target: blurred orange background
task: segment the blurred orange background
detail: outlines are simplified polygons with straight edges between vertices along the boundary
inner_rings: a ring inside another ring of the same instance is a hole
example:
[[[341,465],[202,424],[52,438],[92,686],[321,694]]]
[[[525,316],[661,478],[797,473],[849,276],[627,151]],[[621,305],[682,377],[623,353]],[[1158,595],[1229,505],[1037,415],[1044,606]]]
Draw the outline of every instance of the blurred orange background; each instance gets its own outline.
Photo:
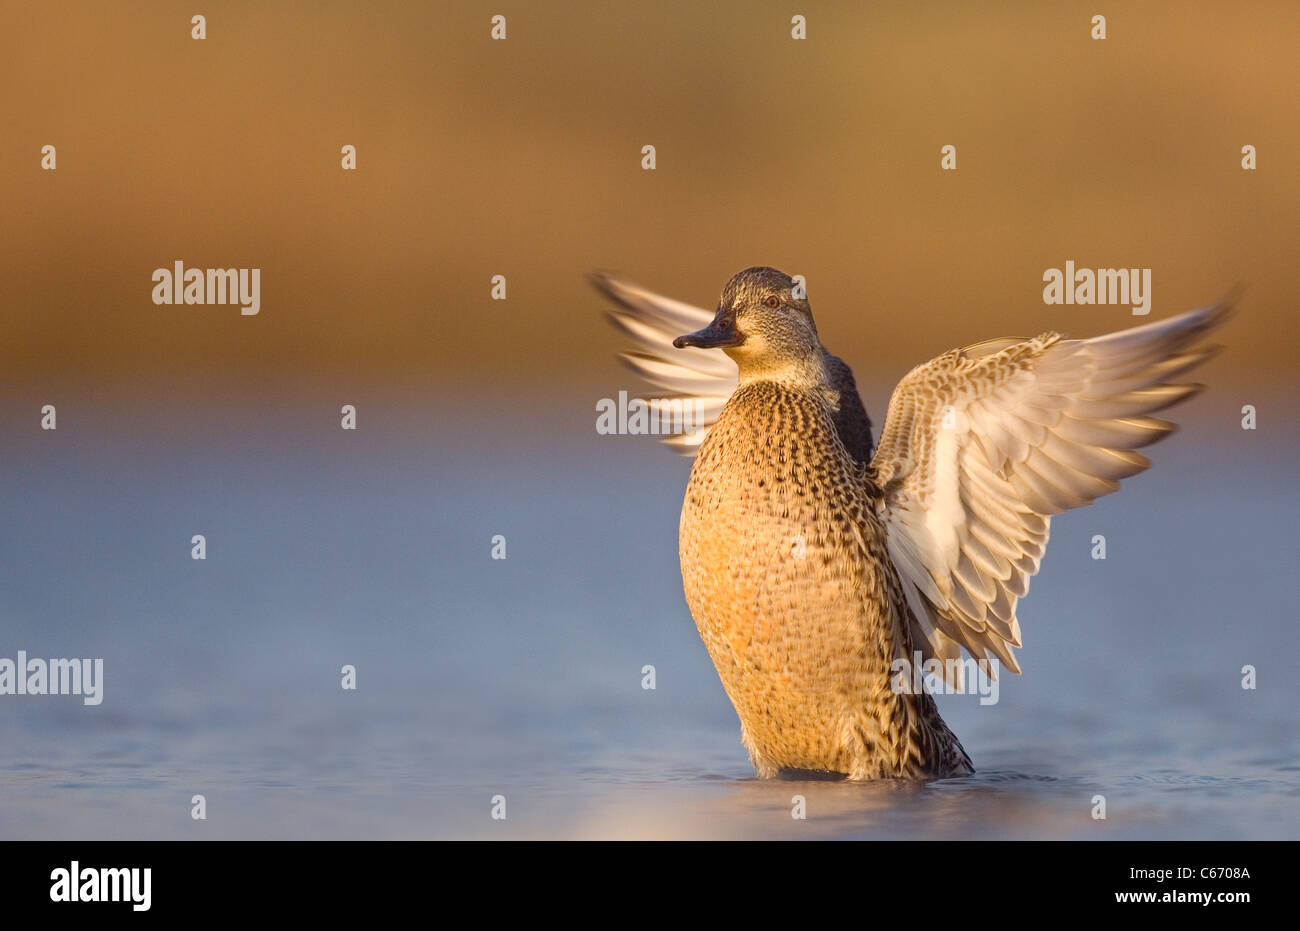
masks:
[[[215,392],[340,383],[419,388],[430,397],[516,389],[601,396],[632,381],[612,359],[622,341],[599,320],[600,300],[583,279],[592,268],[613,269],[662,292],[709,307],[731,273],[757,263],[804,275],[824,339],[871,384],[890,385],[910,367],[953,345],[1053,328],[1084,336],[1138,324],[1212,301],[1240,281],[1248,288],[1225,353],[1204,376],[1246,395],[1293,404],[1300,235],[1299,5],[1292,3],[1011,4],[911,3],[177,4],[137,3],[2,6],[0,80],[7,90],[0,184],[5,216],[3,369],[12,394],[69,385]],[[1153,268],[1152,314],[1139,319],[1125,307],[1046,307],[1041,273],[1070,259],[1081,265]],[[261,315],[243,318],[235,306],[154,306],[150,273],[179,259],[189,266],[262,268]],[[508,40],[489,39],[491,14],[507,15]],[[957,146],[958,171],[940,171],[940,146]],[[41,145],[57,145],[58,171],[40,170]],[[342,145],[357,146],[359,171],[340,170]],[[494,274],[508,276],[508,301],[489,299]],[[1090,39],[1092,15],[1108,14],[1108,39]],[[207,40],[190,39],[190,15],[207,16]],[[808,39],[790,39],[792,13],[807,16]],[[1257,146],[1259,170],[1241,170],[1242,145]],[[641,170],[642,145],[657,146],[658,170]]]

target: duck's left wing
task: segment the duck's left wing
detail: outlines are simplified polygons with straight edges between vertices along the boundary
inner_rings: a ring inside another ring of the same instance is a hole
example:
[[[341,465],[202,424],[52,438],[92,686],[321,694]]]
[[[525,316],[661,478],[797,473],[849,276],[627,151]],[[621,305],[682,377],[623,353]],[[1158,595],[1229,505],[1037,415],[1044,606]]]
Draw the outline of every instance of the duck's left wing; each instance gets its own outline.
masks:
[[[876,510],[886,525],[888,551],[900,576],[913,619],[912,644],[925,658],[958,659],[963,646],[976,659],[992,656],[1019,673],[1012,649],[1022,644],[1015,608],[1039,567],[1048,538],[1051,515],[1086,504],[1118,489],[1120,480],[1146,469],[1150,461],[1135,451],[1173,432],[1174,424],[1149,416],[1194,394],[1200,387],[1174,381],[1214,353],[1214,348],[1191,348],[1193,343],[1224,320],[1231,305],[1226,301],[1165,320],[1092,339],[1068,340],[1053,332],[1030,339],[994,340],[947,353],[911,371],[895,389],[872,466],[882,493]]]
[[[657,412],[659,421],[684,416],[694,428],[686,432],[662,434],[663,441],[677,451],[687,455],[694,455],[738,384],[737,365],[722,352],[697,348],[675,349],[672,344],[676,336],[704,328],[713,320],[714,312],[659,295],[639,286],[606,273],[596,273],[591,276],[591,283],[614,304],[606,317],[632,340],[637,348],[619,354],[624,362],[664,395],[645,400]]]

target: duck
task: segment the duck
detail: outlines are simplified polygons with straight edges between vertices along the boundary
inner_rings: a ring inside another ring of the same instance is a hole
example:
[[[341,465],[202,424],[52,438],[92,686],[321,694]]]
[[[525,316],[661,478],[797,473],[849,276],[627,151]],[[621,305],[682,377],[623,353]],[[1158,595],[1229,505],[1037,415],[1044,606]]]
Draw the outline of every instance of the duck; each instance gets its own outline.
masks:
[[[1229,317],[1233,298],[1137,327],[1091,338],[1071,339],[1051,330],[1029,338],[998,338],[945,352],[909,371],[892,392],[877,442],[850,367],[823,346],[803,283],[775,268],[756,265],[730,278],[713,312],[665,297],[608,272],[595,273],[591,281],[609,302],[608,318],[635,343],[621,358],[655,388],[696,401],[703,420],[694,432],[665,439],[693,461],[681,508],[678,548],[685,601],[739,722],[741,741],[759,778],[832,774],[852,781],[955,778],[975,773],[971,758],[939,714],[931,688],[913,688],[912,663],[921,662],[935,683],[958,689],[970,671],[1021,673],[1014,651],[1023,645],[1017,609],[1042,561],[1053,515],[1090,504],[1151,464],[1138,450],[1169,436],[1176,425],[1153,415],[1191,398],[1204,386],[1178,380],[1222,348],[1200,342]]]

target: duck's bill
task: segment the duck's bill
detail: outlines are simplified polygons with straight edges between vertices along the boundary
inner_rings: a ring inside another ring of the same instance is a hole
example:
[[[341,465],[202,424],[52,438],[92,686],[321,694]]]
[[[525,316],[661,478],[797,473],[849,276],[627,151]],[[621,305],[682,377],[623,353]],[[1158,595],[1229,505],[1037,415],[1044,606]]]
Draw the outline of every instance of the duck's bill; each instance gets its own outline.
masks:
[[[672,343],[678,349],[690,347],[709,349],[737,346],[744,342],[744,337],[735,327],[734,314],[719,314],[708,326],[700,330],[677,337]]]

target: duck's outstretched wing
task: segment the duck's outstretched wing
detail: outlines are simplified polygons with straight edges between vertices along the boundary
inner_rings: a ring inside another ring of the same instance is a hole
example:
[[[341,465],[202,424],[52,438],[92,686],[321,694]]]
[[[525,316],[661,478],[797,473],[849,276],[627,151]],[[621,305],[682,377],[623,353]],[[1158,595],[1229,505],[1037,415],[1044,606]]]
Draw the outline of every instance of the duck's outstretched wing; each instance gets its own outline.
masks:
[[[659,411],[661,424],[676,415],[684,404],[694,415],[694,431],[681,434],[664,434],[664,441],[679,452],[693,457],[739,382],[736,364],[720,351],[694,348],[676,349],[672,344],[675,337],[704,328],[713,320],[714,312],[662,296],[611,274],[597,272],[589,280],[613,305],[606,316],[617,328],[630,337],[637,348],[620,353],[620,359],[664,395],[647,401]],[[837,393],[838,402],[834,417],[837,430],[849,453],[864,467],[872,452],[872,429],[850,369],[843,361],[826,351],[828,386]]]
[[[663,435],[664,441],[676,451],[693,456],[738,384],[737,365],[722,352],[697,348],[675,349],[671,343],[677,336],[704,328],[714,317],[714,312],[665,297],[606,273],[593,273],[591,283],[615,305],[607,313],[608,320],[633,340],[635,348],[620,354],[622,361],[664,395],[646,401],[659,412],[661,424],[665,415],[674,416],[686,404],[690,405],[694,429],[689,432]]]
[[[1120,480],[1146,469],[1150,461],[1135,451],[1168,435],[1175,425],[1149,415],[1196,394],[1202,386],[1173,383],[1219,348],[1192,348],[1197,339],[1224,322],[1231,299],[1172,318],[1092,339],[1068,340],[1050,331],[1032,339],[993,340],[945,354],[911,371],[895,389],[872,466],[882,494],[877,507],[887,527],[888,549],[912,612],[912,645],[927,658],[959,659],[962,646],[976,659],[992,656],[1019,673],[1012,648],[1022,645],[1015,607],[1038,569],[1048,539],[1050,516],[1117,490]]]

